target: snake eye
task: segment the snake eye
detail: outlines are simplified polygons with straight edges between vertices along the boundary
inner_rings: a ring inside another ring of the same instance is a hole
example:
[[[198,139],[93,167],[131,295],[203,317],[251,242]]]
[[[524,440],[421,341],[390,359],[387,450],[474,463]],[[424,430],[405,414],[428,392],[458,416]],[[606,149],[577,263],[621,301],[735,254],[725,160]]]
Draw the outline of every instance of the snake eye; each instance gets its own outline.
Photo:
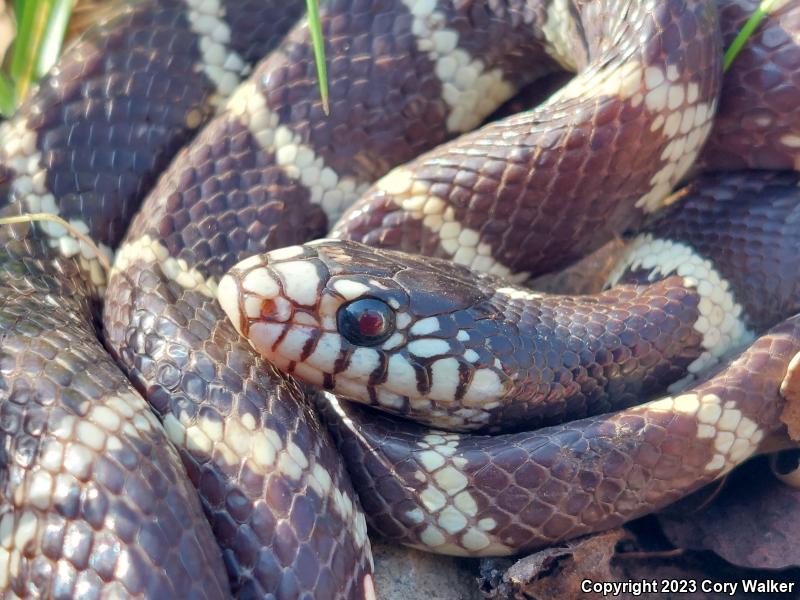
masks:
[[[390,337],[395,327],[395,318],[394,311],[383,301],[372,298],[363,298],[349,303],[339,308],[337,318],[339,333],[352,343],[357,345],[366,346],[378,345]]]

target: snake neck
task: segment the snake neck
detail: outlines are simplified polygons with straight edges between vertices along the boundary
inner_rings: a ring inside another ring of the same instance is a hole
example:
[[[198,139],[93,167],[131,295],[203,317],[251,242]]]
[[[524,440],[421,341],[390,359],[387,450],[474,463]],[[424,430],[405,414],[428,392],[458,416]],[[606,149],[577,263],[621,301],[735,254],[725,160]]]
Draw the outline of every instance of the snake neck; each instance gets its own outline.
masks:
[[[438,337],[454,332],[447,342],[450,356],[459,356],[459,373],[478,374],[488,382],[477,394],[469,384],[456,386],[453,402],[431,402],[430,408],[439,417],[430,421],[434,426],[495,431],[522,429],[569,420],[628,406],[681,379],[704,351],[702,335],[691,326],[700,317],[698,292],[685,286],[682,278],[671,276],[643,285],[621,285],[595,296],[551,296],[508,286],[488,290],[486,299],[463,313],[437,318],[428,337],[416,337],[407,356],[415,370],[431,369],[428,355],[443,342]]]

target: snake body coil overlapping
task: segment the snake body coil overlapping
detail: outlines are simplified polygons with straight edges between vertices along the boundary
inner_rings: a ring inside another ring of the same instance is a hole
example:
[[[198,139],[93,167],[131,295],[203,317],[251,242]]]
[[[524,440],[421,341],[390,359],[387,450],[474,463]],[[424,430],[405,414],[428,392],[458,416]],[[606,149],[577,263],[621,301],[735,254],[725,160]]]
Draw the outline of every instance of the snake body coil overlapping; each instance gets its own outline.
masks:
[[[797,174],[748,171],[704,176],[668,200],[675,205],[650,217],[691,168],[799,169],[800,165],[800,6],[782,2],[725,77],[721,107],[722,26],[726,46],[756,4],[744,1],[707,0],[649,0],[468,2],[332,0],[321,10],[329,63],[331,114],[321,108],[308,29],[303,22],[281,36],[300,15],[303,4],[244,0],[147,0],[127,5],[76,43],[0,133],[4,213],[47,212],[60,215],[116,259],[106,275],[93,248],[56,223],[5,226],[0,233],[0,416],[5,464],[0,512],[0,585],[9,596],[375,598],[367,523],[386,537],[432,551],[468,555],[510,554],[618,524],[664,506],[731,470],[781,430],[782,397],[798,389],[800,283],[791,262],[799,241]],[[607,290],[595,296],[546,296],[510,283],[567,264],[627,229],[638,229]],[[580,74],[539,107],[468,132],[524,85],[565,67]],[[334,437],[322,427],[308,389],[278,369],[311,383],[448,431],[381,416],[328,395],[318,402]],[[451,432],[509,426],[518,432],[489,436]],[[338,238],[295,246],[326,234]]]

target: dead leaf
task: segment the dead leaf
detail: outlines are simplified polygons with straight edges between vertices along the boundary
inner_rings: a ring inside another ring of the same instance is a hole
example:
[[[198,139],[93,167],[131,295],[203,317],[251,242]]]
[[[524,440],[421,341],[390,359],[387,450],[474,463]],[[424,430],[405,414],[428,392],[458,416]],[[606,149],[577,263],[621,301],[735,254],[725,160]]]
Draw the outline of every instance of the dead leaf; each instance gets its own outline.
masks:
[[[800,440],[800,352],[793,357],[787,369],[787,373],[780,387],[780,392],[786,401],[783,411],[780,418],[787,426],[789,435],[792,440],[796,441]]]
[[[565,598],[577,598],[593,597],[581,591],[581,582],[587,579],[595,581],[618,581],[619,577],[612,572],[611,561],[615,554],[615,546],[629,534],[623,528],[571,541],[559,546],[542,550],[520,559],[506,567],[511,561],[484,561],[481,571],[484,578],[483,586],[485,597],[494,600],[521,600],[532,598],[539,600],[559,600]]]
[[[706,549],[712,551],[729,562],[743,567],[777,569],[800,565],[800,545],[796,544],[800,536],[800,490],[784,485],[773,476],[765,459],[757,459],[732,472],[725,488],[710,502],[694,511],[678,515],[674,509],[660,515],[659,520],[668,539],[678,547],[699,550]],[[691,498],[680,505],[687,508],[691,505]]]

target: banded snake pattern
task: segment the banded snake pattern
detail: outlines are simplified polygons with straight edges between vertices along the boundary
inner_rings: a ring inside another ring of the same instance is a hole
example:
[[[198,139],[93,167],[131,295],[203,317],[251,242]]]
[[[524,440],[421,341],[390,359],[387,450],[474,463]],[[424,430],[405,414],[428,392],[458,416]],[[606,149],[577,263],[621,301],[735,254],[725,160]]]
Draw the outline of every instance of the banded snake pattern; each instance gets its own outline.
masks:
[[[657,509],[720,476],[757,451],[764,437],[780,433],[782,398],[795,392],[799,339],[792,249],[797,248],[798,101],[800,8],[782,1],[722,83],[720,23],[727,43],[756,4],[748,1],[650,0],[465,2],[332,0],[322,8],[331,82],[331,117],[321,111],[307,26],[300,22],[301,3],[201,0],[146,0],[128,4],[75,43],[14,118],[0,127],[3,213],[58,213],[96,241],[115,267],[106,275],[93,249],[54,223],[3,227],[0,266],[0,426],[6,463],[0,519],[0,583],[10,597],[375,597],[366,521],[387,538],[438,552],[474,555],[514,553],[617,524]],[[626,230],[638,232],[607,290],[595,296],[546,296],[513,283],[569,263]],[[580,73],[537,108],[470,131],[521,87],[562,68]],[[308,387],[278,371],[426,423],[413,425],[323,395],[318,399],[333,439],[316,416]],[[695,164],[706,170],[761,169],[706,175],[664,202]],[[509,422],[517,432],[487,436]],[[297,245],[325,234],[332,225],[331,240]],[[424,260],[397,251],[423,252]]]

